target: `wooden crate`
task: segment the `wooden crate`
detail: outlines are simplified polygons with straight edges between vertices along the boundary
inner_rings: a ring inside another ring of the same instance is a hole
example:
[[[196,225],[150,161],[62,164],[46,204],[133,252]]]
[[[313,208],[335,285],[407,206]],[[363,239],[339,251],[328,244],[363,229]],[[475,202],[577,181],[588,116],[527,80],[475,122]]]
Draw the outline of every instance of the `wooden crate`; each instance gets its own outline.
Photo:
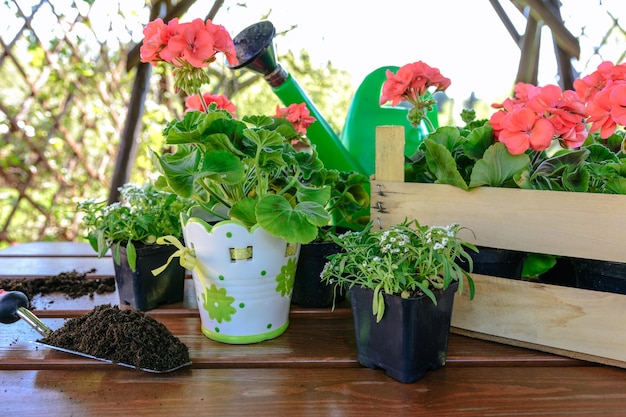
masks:
[[[376,173],[371,179],[372,209],[371,215],[376,227],[386,228],[407,218],[416,218],[421,224],[436,225],[458,223],[471,229],[476,237],[468,233],[462,237],[478,245],[531,252],[621,262],[626,262],[626,196],[583,193],[542,191],[481,187],[468,192],[449,185],[404,183],[404,128],[395,126],[377,127]],[[457,296],[452,320],[453,332],[471,336],[626,368],[626,296],[622,295],[514,280],[475,274],[476,298],[471,302],[466,294]]]

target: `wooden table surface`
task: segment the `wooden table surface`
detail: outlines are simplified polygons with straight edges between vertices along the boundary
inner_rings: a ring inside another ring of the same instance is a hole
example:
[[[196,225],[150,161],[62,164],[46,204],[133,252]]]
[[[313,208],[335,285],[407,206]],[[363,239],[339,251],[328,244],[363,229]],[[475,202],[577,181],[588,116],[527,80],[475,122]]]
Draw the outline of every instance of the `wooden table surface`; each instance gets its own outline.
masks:
[[[289,330],[276,339],[252,345],[227,345],[209,340],[201,334],[193,287],[189,278],[184,301],[178,304],[160,307],[147,313],[166,326],[189,347],[192,366],[167,374],[146,373],[40,347],[32,342],[40,336],[23,321],[0,326],[0,416],[13,416],[360,416],[575,416],[626,415],[626,370],[581,361],[452,334],[449,343],[447,364],[415,383],[405,384],[392,380],[382,371],[361,367],[357,361],[351,314],[348,306],[337,310],[292,308]],[[65,271],[98,268],[94,276],[112,275],[111,258],[97,259],[84,244],[31,243],[0,251],[0,278],[46,276]],[[117,293],[71,300],[60,294],[35,297],[33,310],[53,329],[60,327],[66,318],[83,315],[99,304],[118,304]]]

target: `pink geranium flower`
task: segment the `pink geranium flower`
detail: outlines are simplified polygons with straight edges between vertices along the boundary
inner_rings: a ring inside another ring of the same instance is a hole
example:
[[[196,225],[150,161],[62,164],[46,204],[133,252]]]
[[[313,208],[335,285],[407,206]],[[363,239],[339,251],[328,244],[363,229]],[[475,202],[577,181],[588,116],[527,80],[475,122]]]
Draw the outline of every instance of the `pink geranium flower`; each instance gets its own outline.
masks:
[[[182,65],[183,62],[187,62],[194,67],[201,68],[208,66],[211,58],[215,55],[214,46],[214,37],[206,28],[205,23],[200,19],[195,19],[191,22],[180,25],[178,34],[171,38],[164,49],[162,54],[167,60],[175,65]]]
[[[538,116],[534,111],[528,108],[520,108],[506,115],[503,124],[504,128],[499,133],[499,141],[504,143],[510,153],[514,155],[518,155],[524,153],[528,148],[538,151],[542,151],[550,146],[554,133],[554,126],[547,120]]]
[[[155,65],[160,62],[167,62],[177,67],[173,72],[175,79],[175,89],[184,91],[188,94],[198,94],[201,86],[209,82],[209,77],[204,69],[215,60],[218,53],[224,53],[229,64],[234,66],[238,63],[234,44],[230,36],[223,26],[214,24],[209,20],[196,19],[187,23],[179,23],[177,19],[172,19],[167,25],[160,19],[155,19],[144,28],[144,40],[140,49],[141,61],[151,63]]]
[[[414,104],[421,99],[419,98],[427,93],[430,87],[435,87],[435,91],[444,91],[449,87],[451,83],[450,79],[443,77],[438,69],[433,68],[421,61],[418,61],[399,68],[396,74],[388,70],[386,73],[387,79],[383,85],[382,94],[380,100],[381,105],[391,100],[393,107],[403,100],[407,100]]]
[[[144,36],[144,40],[140,49],[141,62],[149,62],[155,65],[161,61],[171,62],[162,57],[161,53],[167,46],[170,39],[178,33],[178,19],[174,18],[166,25],[161,18],[157,18],[146,26],[143,32]]]
[[[580,146],[585,140],[588,134],[585,122],[585,105],[581,98],[572,90],[563,91],[558,85],[548,85],[540,87],[525,83],[518,83],[514,88],[515,96],[491,107],[501,109],[492,115],[490,122],[498,139],[506,144],[511,153],[518,152],[521,146],[526,143],[526,149],[541,150],[546,149],[553,139],[557,139],[565,147],[574,148]],[[521,114],[517,114],[514,119],[518,123],[514,126],[508,125],[511,119],[510,115],[523,109],[527,110]],[[518,136],[522,131],[526,131],[528,135],[528,141],[524,141]],[[552,129],[547,128],[546,122],[552,125]],[[549,132],[553,133],[551,137],[547,138]],[[531,118],[529,111],[534,114]]]
[[[211,103],[215,103],[218,109],[226,110],[232,115],[234,116],[236,111],[236,107],[228,98],[223,95],[213,95],[209,93],[204,93],[201,100],[200,96],[196,95],[191,95],[186,97],[185,102],[186,110],[185,108],[185,113],[192,111],[198,111],[205,112],[204,103],[208,107]]]
[[[591,124],[590,131],[593,132],[600,131],[600,136],[604,139],[609,137],[616,130],[616,122],[610,117],[611,104],[609,98],[610,90],[604,90],[595,94],[593,98],[588,102],[587,107],[588,120]]]
[[[386,75],[387,79],[382,86],[382,93],[380,99],[381,105],[391,101],[391,105],[395,106],[402,101],[406,100],[414,106],[409,112],[407,117],[413,126],[417,126],[423,120],[433,130],[435,130],[426,116],[426,112],[431,109],[435,102],[431,97],[427,97],[427,92],[445,91],[451,84],[451,80],[443,76],[437,68],[433,68],[421,61],[420,61],[401,66],[395,74],[391,71],[387,70]]]
[[[314,117],[310,116],[310,113],[305,103],[300,103],[298,104],[292,104],[287,107],[281,107],[277,105],[276,110],[276,117],[284,118],[291,122],[298,133],[305,134],[309,126],[317,120]]]
[[[611,116],[616,123],[623,126],[626,125],[626,83],[615,83],[610,90],[609,100],[611,105]]]
[[[588,117],[587,121],[591,123],[590,132],[600,132],[600,137],[606,139],[614,133],[618,125],[624,126],[626,122],[626,64],[614,65],[610,62],[603,62],[595,72],[578,80],[574,83],[577,94],[587,101],[586,112]]]
[[[238,64],[235,47],[233,42],[229,34],[226,30],[222,25],[212,25],[206,24],[206,30],[213,36],[214,42],[214,48],[216,52],[222,52],[225,54],[227,61],[230,65],[234,65]]]

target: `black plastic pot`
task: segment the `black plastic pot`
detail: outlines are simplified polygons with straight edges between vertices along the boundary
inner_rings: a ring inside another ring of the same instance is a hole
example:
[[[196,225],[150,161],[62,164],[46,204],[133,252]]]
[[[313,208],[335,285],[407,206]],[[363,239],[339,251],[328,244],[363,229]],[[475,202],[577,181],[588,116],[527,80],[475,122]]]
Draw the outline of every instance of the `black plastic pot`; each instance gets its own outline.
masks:
[[[145,311],[153,309],[162,304],[170,304],[182,301],[184,296],[184,289],[185,269],[181,267],[178,258],[174,258],[165,270],[157,276],[152,275],[152,270],[162,266],[177,249],[170,245],[146,245],[136,247],[137,256],[135,273],[131,270],[128,263],[126,249],[122,245],[120,253],[120,266],[114,262],[116,284],[121,304],[129,305],[135,309]]]
[[[486,247],[478,247],[479,251],[478,253],[471,250],[467,250],[473,261],[473,273],[506,278],[521,279],[526,252]],[[467,271],[468,267],[467,262],[459,261],[459,265]]]
[[[626,263],[621,263],[597,260],[572,258],[571,262],[574,268],[577,288],[594,290],[622,294],[626,294]]]
[[[437,293],[437,306],[427,296],[411,299],[403,299],[398,296],[385,295],[385,314],[378,324],[372,312],[373,290],[352,287],[350,291],[359,363],[372,369],[381,368],[392,378],[405,383],[415,382],[423,377],[427,371],[439,368],[445,364],[454,296],[459,285],[455,282],[444,292]]]
[[[327,261],[327,257],[340,251],[340,247],[333,242],[312,242],[310,243],[301,245],[294,283],[292,299],[292,303],[304,307],[312,308],[321,307],[328,307],[332,305],[333,301],[333,286],[321,281],[320,275]]]

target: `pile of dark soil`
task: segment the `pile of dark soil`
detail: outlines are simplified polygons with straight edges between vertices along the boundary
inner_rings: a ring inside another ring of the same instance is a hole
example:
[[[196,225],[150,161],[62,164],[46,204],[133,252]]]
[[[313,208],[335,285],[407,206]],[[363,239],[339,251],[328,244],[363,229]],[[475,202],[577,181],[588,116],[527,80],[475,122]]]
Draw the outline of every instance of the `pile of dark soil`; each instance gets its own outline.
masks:
[[[100,279],[88,279],[86,275],[95,271],[89,271],[85,273],[80,273],[76,271],[64,272],[57,275],[43,278],[34,278],[4,279],[0,280],[0,288],[9,291],[21,291],[30,299],[37,294],[46,295],[51,293],[60,292],[73,299],[88,295],[92,298],[94,294],[101,294],[115,292],[115,281],[113,277]]]
[[[160,322],[140,311],[134,310],[120,310],[118,306],[102,305],[96,307],[90,312],[84,316],[70,319],[59,329],[39,341],[46,344],[91,355],[100,358],[137,367],[161,372],[168,371],[186,364],[190,362],[188,348],[177,338]]]

